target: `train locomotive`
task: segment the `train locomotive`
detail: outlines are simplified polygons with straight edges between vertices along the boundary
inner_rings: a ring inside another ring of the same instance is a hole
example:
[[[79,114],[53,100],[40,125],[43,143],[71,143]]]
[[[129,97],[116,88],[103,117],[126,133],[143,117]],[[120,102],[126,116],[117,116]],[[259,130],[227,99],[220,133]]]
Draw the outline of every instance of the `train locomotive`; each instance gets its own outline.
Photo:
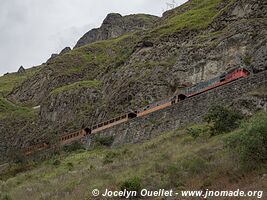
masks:
[[[219,76],[204,82],[201,82],[195,85],[186,88],[181,90],[177,93],[170,97],[154,103],[150,104],[135,111],[130,112],[92,126],[93,127],[88,127],[76,132],[60,136],[59,141],[60,145],[66,145],[71,143],[74,141],[79,140],[84,137],[92,134],[96,134],[101,131],[122,123],[126,122],[137,117],[141,117],[153,112],[163,109],[184,100],[208,91],[220,86],[227,84],[238,79],[246,77],[250,74],[248,70],[240,67],[241,68],[236,68],[223,74]],[[30,155],[36,151],[39,151],[50,147],[49,142],[42,142],[44,143],[35,144],[23,149],[23,151],[26,155]]]

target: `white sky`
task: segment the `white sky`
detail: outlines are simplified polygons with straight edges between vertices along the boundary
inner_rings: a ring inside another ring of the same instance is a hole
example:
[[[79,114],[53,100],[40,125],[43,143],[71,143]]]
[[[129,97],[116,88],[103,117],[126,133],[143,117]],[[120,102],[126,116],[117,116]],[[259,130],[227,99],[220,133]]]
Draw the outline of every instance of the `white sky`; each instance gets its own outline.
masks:
[[[43,63],[49,58],[52,53],[57,53],[67,46],[73,47],[80,37],[89,30],[100,26],[107,13],[116,12],[124,15],[140,13],[145,13],[160,16],[166,7],[166,3],[170,3],[175,2],[177,6],[187,1],[187,0],[0,0],[0,75],[9,72],[17,71],[21,64],[26,68]]]

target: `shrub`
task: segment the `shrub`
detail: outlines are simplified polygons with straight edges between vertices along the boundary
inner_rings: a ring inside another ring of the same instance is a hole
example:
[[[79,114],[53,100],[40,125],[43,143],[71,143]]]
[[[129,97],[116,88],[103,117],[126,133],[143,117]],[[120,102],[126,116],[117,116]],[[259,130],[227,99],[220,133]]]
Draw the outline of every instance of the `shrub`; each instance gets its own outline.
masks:
[[[267,159],[267,113],[258,113],[248,121],[241,124],[241,130],[236,132],[235,134],[229,137],[225,141],[226,145],[233,153],[239,157],[244,167],[249,168],[253,168],[258,166],[259,164],[266,163]]]
[[[116,153],[112,152],[108,152],[104,158],[103,163],[104,164],[112,163],[114,161],[114,157],[115,158],[119,155]]]
[[[114,137],[112,136],[105,136],[103,137],[99,136],[95,138],[95,143],[98,147],[98,145],[101,146],[111,146],[114,140]]]
[[[53,163],[54,166],[59,166],[61,163],[61,161],[57,159],[57,161],[56,159]]]
[[[15,177],[17,174],[25,172],[31,170],[35,165],[36,164],[32,162],[29,162],[25,163],[14,163],[9,165],[9,167],[4,170],[0,175],[0,180],[6,180],[12,177]]]
[[[240,121],[243,117],[242,114],[221,106],[218,106],[211,108],[204,118],[205,121],[212,124],[211,133],[212,137],[214,135],[232,131],[233,130],[239,126],[240,122]]]
[[[69,171],[73,169],[74,166],[72,162],[68,162],[67,165],[67,167]]]
[[[80,141],[76,141],[71,144],[69,145],[66,145],[63,147],[65,152],[73,152],[79,150],[84,149],[83,145]]]
[[[191,126],[186,129],[186,133],[190,135],[194,138],[195,138],[205,135],[210,135],[210,127],[208,125],[204,124],[205,125],[195,125]]]
[[[140,193],[141,189],[141,179],[137,177],[134,177],[122,183],[120,188],[122,189],[120,190],[124,190],[126,189],[128,191],[136,191],[138,195]]]

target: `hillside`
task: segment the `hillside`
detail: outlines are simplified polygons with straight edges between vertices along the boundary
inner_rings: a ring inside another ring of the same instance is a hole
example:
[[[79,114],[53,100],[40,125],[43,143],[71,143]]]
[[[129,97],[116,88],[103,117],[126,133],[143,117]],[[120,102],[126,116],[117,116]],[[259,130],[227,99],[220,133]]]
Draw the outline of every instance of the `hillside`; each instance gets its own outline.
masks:
[[[12,165],[8,168],[0,183],[0,199],[7,199],[11,200],[16,199],[26,200],[47,199],[51,200],[56,199],[72,200],[77,199],[122,199],[120,198],[112,198],[96,197],[92,196],[92,190],[96,188],[103,192],[106,188],[112,190],[119,190],[127,182],[133,185],[131,189],[145,188],[149,190],[168,189],[172,189],[176,191],[187,190],[200,190],[208,188],[211,190],[231,190],[240,189],[246,191],[252,190],[261,191],[267,191],[266,178],[266,166],[260,162],[261,158],[266,159],[266,154],[261,150],[260,133],[266,137],[267,124],[266,123],[267,117],[266,113],[258,113],[248,120],[243,120],[242,124],[236,130],[224,134],[211,137],[208,132],[209,126],[206,124],[165,132],[160,136],[155,138],[150,141],[137,145],[134,144],[111,148],[99,145],[90,151],[80,150],[76,150],[76,152],[62,154],[44,162]],[[266,194],[259,193],[254,197],[245,199],[252,199],[265,198]],[[242,141],[245,133],[247,143],[238,142],[237,144],[230,141]],[[253,142],[255,150],[249,149],[246,145]],[[231,148],[234,143],[236,147],[241,147],[239,152]],[[244,161],[242,156],[244,153],[249,161]],[[253,154],[258,152],[258,157]],[[175,199],[182,199],[182,197],[178,197]],[[163,199],[161,198],[151,198],[154,199]],[[16,174],[21,171],[25,171],[18,174]],[[17,175],[13,178],[9,178],[15,175]]]
[[[120,23],[115,23],[115,35],[113,29],[106,25],[114,22],[114,14],[109,15],[97,31],[89,31],[83,38],[93,34],[95,39],[89,40],[70,51],[64,52],[50,59],[30,75],[21,77],[16,74],[0,77],[0,89],[4,96],[3,102],[11,106],[10,112],[12,112],[12,106],[18,106],[25,110],[32,110],[32,107],[40,105],[40,112],[32,117],[31,111],[27,112],[27,116],[19,117],[24,123],[17,123],[17,119],[11,119],[7,115],[1,122],[1,135],[0,141],[6,141],[6,138],[15,138],[15,142],[11,139],[12,149],[27,145],[38,138],[48,137],[53,133],[59,134],[79,129],[100,122],[104,120],[164,98],[172,94],[180,86],[186,84],[192,84],[215,77],[229,69],[239,66],[244,66],[253,71],[261,71],[266,69],[266,32],[267,28],[266,19],[266,3],[262,0],[201,0],[191,0],[181,6],[164,13],[162,19],[148,15],[134,15],[122,17],[116,14],[115,19],[119,18]],[[130,28],[116,30],[124,23],[131,24]],[[106,30],[112,31],[106,36],[96,36]],[[7,152],[8,147],[4,146],[1,150]],[[17,133],[21,129],[21,135]]]
[[[73,49],[66,47],[58,54],[54,54],[43,64],[18,73],[6,74],[0,78],[0,200],[26,200],[126,199],[114,197],[110,198],[94,197],[92,193],[93,189],[99,189],[102,194],[105,189],[113,190],[121,190],[125,189],[139,192],[143,188],[154,191],[161,189],[173,190],[179,193],[184,190],[206,190],[223,191],[228,190],[259,191],[253,196],[245,199],[266,199],[267,183],[267,70],[267,3],[263,0],[189,0],[184,4],[166,12],[160,17],[144,14],[136,14],[124,16],[117,13],[109,13],[100,27],[90,30],[79,39]],[[91,132],[93,125],[135,110],[150,103],[169,97],[184,87],[214,78],[236,67],[243,67],[244,76],[223,84],[227,77],[212,89],[174,103],[165,108],[143,116],[139,116],[119,124],[97,132]],[[28,157],[23,148],[38,144],[46,145],[45,149],[33,151],[27,149]],[[197,197],[185,198],[179,195],[172,198],[164,197],[150,198],[157,200],[201,199]],[[65,140],[81,137],[78,141],[65,145]]]

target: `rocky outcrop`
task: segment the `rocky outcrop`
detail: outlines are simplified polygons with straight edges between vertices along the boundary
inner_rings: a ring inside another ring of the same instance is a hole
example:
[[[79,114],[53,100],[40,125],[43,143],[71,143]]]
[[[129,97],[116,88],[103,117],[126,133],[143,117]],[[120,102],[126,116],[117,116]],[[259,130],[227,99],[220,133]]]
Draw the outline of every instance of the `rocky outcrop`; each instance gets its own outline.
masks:
[[[48,63],[52,61],[52,60],[60,55],[64,54],[72,50],[71,49],[70,47],[65,47],[64,50],[63,48],[59,54],[57,53],[55,53],[51,54],[50,58],[48,59],[46,63]]]
[[[60,54],[54,53],[52,54],[51,54],[50,58],[46,61],[49,62],[58,56]]]
[[[65,91],[58,94],[54,94],[50,95],[47,99],[42,105],[40,109],[40,115],[41,121],[45,122],[51,127],[57,127],[62,126],[61,129],[65,126],[67,131],[76,130],[80,128],[78,127],[83,127],[89,125],[93,122],[95,117],[99,115],[97,107],[100,106],[98,100],[102,98],[102,96],[99,90],[91,87]]]
[[[142,30],[147,29],[152,26],[154,22],[159,18],[155,16],[142,14],[136,15],[121,16],[120,14],[116,13],[112,13],[107,15],[107,16],[104,20],[100,28],[93,29],[86,33],[77,43],[74,48],[80,47],[84,45],[89,44],[96,41],[103,40],[104,40],[117,37],[126,33],[138,30]]]
[[[19,74],[24,74],[26,70],[25,69],[23,66],[20,66],[19,70],[16,72]]]
[[[60,53],[61,55],[70,51],[71,51],[71,48],[70,47],[66,47],[63,49],[62,50]]]

